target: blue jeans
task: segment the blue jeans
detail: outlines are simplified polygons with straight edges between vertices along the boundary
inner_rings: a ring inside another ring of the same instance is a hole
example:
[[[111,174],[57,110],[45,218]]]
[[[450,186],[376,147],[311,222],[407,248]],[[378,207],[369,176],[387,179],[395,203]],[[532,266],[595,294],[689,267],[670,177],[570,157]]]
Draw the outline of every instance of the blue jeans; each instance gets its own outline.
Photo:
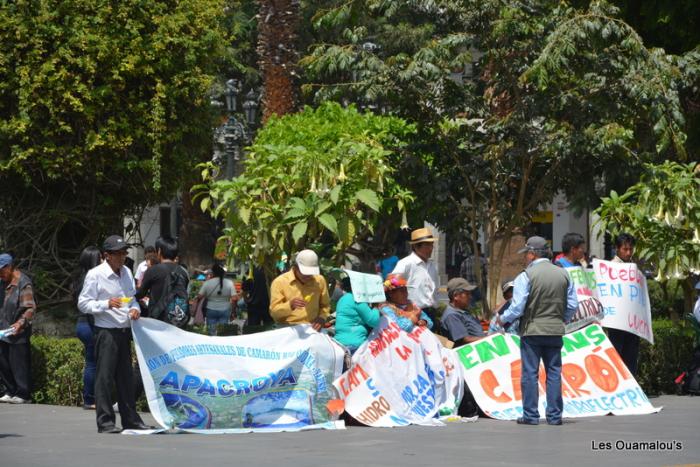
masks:
[[[561,375],[562,363],[561,356],[562,336],[522,336],[520,342],[522,365],[521,387],[523,407],[523,418],[528,421],[539,421],[538,400],[538,373],[540,360],[542,360],[546,371],[546,396],[547,400],[546,415],[548,422],[557,422],[562,419],[563,403],[561,383]]]
[[[83,403],[87,405],[91,405],[95,404],[95,396],[94,392],[96,368],[95,349],[95,338],[93,329],[87,320],[82,319],[78,321],[76,328],[76,334],[84,346],[84,357],[85,359],[83,375]]]
[[[227,324],[231,313],[230,309],[224,310],[214,310],[207,307],[206,314],[206,322],[209,335],[216,335],[216,326],[219,324]]]

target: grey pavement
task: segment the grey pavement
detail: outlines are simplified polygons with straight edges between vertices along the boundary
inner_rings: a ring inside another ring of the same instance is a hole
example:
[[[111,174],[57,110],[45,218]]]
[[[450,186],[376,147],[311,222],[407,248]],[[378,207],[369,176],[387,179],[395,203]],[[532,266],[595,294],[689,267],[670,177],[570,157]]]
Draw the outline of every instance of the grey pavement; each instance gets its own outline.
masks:
[[[354,427],[337,431],[314,431],[294,433],[219,435],[169,434],[142,436],[97,434],[94,413],[77,408],[42,405],[16,405],[0,404],[0,467],[41,466],[68,467],[95,466],[99,467],[147,465],[151,467],[240,465],[259,466],[297,465],[302,466],[420,466],[483,465],[524,466],[533,465],[601,466],[674,465],[700,463],[700,397],[663,396],[651,399],[652,405],[665,407],[660,413],[652,415],[596,417],[566,420],[563,426],[521,426],[511,422],[482,419],[475,423],[450,424],[444,427],[409,427],[389,429]],[[616,450],[615,443],[619,440],[625,443],[658,440],[682,445],[681,449],[654,451]],[[592,442],[599,446],[611,441],[611,450],[592,450]],[[154,423],[149,414],[144,414],[144,421]]]

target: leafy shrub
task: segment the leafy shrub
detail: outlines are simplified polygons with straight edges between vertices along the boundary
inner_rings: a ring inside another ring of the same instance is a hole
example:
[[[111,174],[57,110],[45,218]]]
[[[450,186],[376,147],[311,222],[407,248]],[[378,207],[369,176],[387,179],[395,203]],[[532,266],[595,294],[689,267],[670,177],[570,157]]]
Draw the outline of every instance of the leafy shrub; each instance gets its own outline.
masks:
[[[654,345],[642,340],[640,347],[638,381],[647,395],[656,395],[664,393],[675,393],[676,389],[674,381],[677,376],[688,367],[693,353],[694,345],[694,332],[691,326],[686,322],[676,323],[667,319],[658,319],[653,321]]]
[[[83,344],[76,338],[55,338],[36,335],[31,338],[31,347],[33,398],[38,403],[57,405],[77,406],[82,404],[82,375],[84,363],[83,350]]]

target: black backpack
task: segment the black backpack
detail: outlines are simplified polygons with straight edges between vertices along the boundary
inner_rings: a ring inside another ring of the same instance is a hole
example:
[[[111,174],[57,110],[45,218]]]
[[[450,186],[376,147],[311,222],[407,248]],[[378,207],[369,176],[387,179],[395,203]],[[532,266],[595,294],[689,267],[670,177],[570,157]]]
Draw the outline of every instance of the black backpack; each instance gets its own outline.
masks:
[[[184,328],[187,324],[189,320],[189,305],[188,286],[189,280],[187,272],[181,267],[176,265],[169,275],[168,280],[166,280],[162,294],[159,300],[154,306],[149,308],[149,317],[157,319],[166,322],[179,328]]]

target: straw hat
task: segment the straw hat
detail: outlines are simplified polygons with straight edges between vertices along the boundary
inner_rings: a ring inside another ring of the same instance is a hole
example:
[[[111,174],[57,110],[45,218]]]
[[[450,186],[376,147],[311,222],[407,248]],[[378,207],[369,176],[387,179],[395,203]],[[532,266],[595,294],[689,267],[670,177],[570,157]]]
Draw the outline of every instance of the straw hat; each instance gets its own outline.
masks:
[[[430,229],[426,228],[419,228],[411,232],[411,239],[409,243],[412,245],[420,243],[429,242],[435,242],[436,240],[432,233]]]

